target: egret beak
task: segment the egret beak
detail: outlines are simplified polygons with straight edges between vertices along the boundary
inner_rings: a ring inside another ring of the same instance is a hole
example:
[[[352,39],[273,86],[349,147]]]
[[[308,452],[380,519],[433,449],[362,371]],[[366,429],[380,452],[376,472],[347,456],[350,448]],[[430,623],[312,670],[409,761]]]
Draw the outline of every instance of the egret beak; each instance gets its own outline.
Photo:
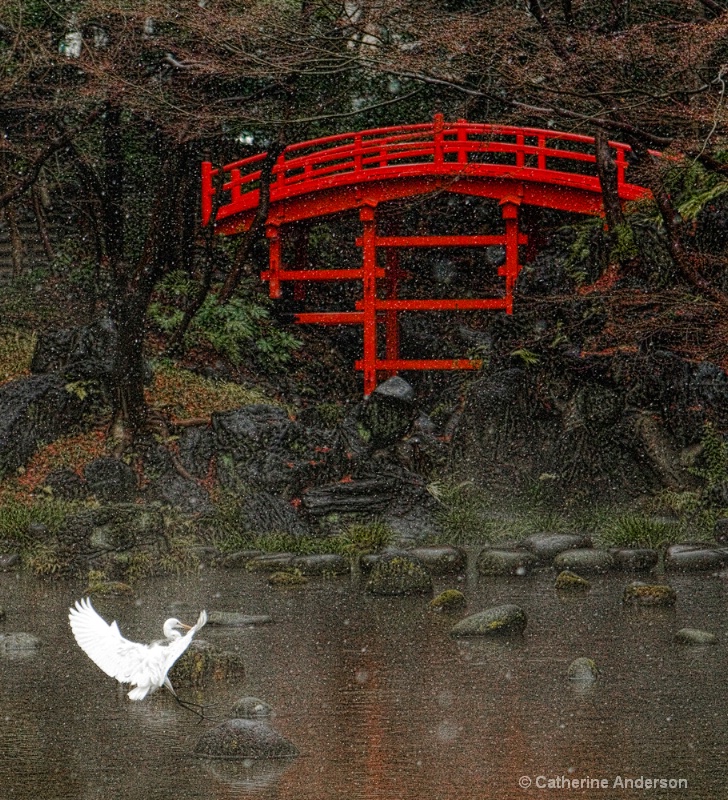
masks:
[[[193,626],[187,625],[179,621],[178,626],[179,627],[185,630],[191,630]]]

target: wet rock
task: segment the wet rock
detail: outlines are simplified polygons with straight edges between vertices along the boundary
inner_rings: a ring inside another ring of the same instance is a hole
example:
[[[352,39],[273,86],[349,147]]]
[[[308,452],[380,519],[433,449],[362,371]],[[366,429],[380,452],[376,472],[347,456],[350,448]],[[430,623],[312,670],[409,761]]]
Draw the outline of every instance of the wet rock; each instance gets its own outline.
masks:
[[[208,619],[207,624],[214,626],[230,626],[234,627],[267,624],[273,621],[272,615],[252,615],[239,612],[211,611],[208,614]]]
[[[456,612],[462,609],[466,606],[467,602],[463,593],[458,590],[450,589],[441,593],[431,600],[428,607],[433,611],[448,613]]]
[[[117,502],[126,502],[132,500],[135,494],[137,486],[137,478],[132,468],[121,460],[109,457],[103,457],[92,460],[85,468],[84,473],[89,491],[100,501]]]
[[[524,550],[505,550],[490,548],[481,550],[476,562],[478,573],[483,576],[528,575],[537,563],[534,555]]]
[[[207,731],[201,736],[194,750],[195,754],[211,758],[266,759],[290,758],[299,754],[296,747],[275,730],[270,724],[262,720],[244,719],[230,719]]]
[[[15,633],[0,634],[0,657],[9,659],[20,658],[35,653],[41,645],[41,640],[35,635],[25,632],[13,632]]]
[[[666,551],[664,561],[666,570],[691,572],[719,570],[726,562],[725,552],[699,545],[683,544],[670,546]]]
[[[14,380],[0,387],[0,474],[11,472],[25,465],[38,448],[55,440],[81,423],[89,405],[88,399],[83,399],[76,393],[67,389],[65,381],[57,375],[43,374]]]
[[[0,572],[11,571],[20,567],[21,565],[21,556],[17,553],[5,553],[0,555]]]
[[[567,673],[569,680],[587,683],[596,681],[599,676],[599,671],[595,663],[592,659],[585,657],[579,657],[572,661],[568,669]]]
[[[463,572],[467,565],[467,557],[465,552],[457,547],[445,545],[441,546],[416,547],[409,551],[411,555],[418,559],[431,574],[437,576]]]
[[[132,588],[129,584],[119,581],[115,581],[96,578],[92,578],[86,588],[84,594],[102,596],[133,596],[134,592]]]
[[[674,639],[677,643],[694,646],[699,646],[712,645],[718,642],[717,635],[703,630],[691,628],[684,628],[676,632]]]
[[[175,508],[186,514],[196,514],[200,515],[209,514],[214,510],[208,491],[196,481],[182,476],[175,472],[168,472],[155,481],[146,489],[145,494],[148,498]]]
[[[614,565],[614,560],[611,554],[607,551],[591,548],[563,551],[553,559],[553,566],[561,570],[567,569],[580,573],[599,573],[609,571]]]
[[[273,553],[254,557],[247,561],[246,570],[253,572],[276,572],[291,566],[295,555],[291,553]]]
[[[209,427],[191,426],[182,429],[178,441],[179,457],[182,465],[189,474],[196,478],[203,479],[209,475],[211,462],[214,455],[216,442],[214,433]]]
[[[313,518],[319,518],[334,514],[370,515],[385,511],[400,495],[402,487],[401,482],[395,477],[384,476],[349,480],[312,488],[305,491],[302,496],[302,506]]]
[[[234,704],[231,710],[234,717],[240,719],[258,719],[273,717],[273,709],[271,705],[259,698],[252,696],[248,696],[240,699]]]
[[[306,585],[310,579],[297,571],[278,571],[270,574],[268,578],[269,585],[279,587],[296,587]]]
[[[226,554],[221,557],[218,562],[218,566],[230,569],[236,569],[245,567],[249,561],[256,557],[264,555],[263,551],[259,550],[245,550]]]
[[[589,536],[584,534],[577,534],[557,533],[553,534],[545,533],[539,533],[524,539],[521,545],[532,553],[540,563],[550,563],[558,555],[565,550],[590,548],[592,544]]]
[[[351,566],[349,560],[343,556],[338,554],[321,554],[317,555],[300,556],[294,559],[292,563],[293,568],[306,576],[335,576],[349,574],[351,570]]]
[[[635,581],[625,587],[623,594],[623,602],[627,604],[643,606],[671,606],[675,604],[677,597],[675,590],[668,585],[660,584],[651,584]]]
[[[427,594],[432,592],[432,579],[429,572],[415,559],[407,555],[393,554],[383,554],[372,568],[366,583],[366,590],[372,594],[383,595]]]
[[[455,637],[483,636],[505,634],[522,634],[527,624],[527,615],[518,605],[507,604],[488,609],[465,618],[456,624],[450,631],[451,635]]]
[[[235,678],[241,681],[246,676],[242,658],[236,653],[222,650],[214,645],[201,639],[195,639],[169,672],[170,683],[177,689],[181,687],[203,689],[217,681]]]
[[[567,570],[563,570],[558,575],[555,582],[555,588],[560,591],[577,592],[589,590],[590,586],[589,581],[574,572]]]
[[[291,504],[283,499],[265,491],[256,491],[246,495],[244,504],[240,517],[240,524],[242,532],[249,532],[257,535],[284,534],[296,538],[307,535],[309,531],[307,523]]]
[[[380,384],[359,409],[357,418],[372,446],[376,449],[387,447],[398,441],[408,432],[418,415],[414,391],[410,384],[399,376],[394,376]]]
[[[624,571],[630,571],[634,572],[643,571],[648,571],[655,567],[658,563],[659,555],[656,550],[647,548],[614,548],[609,550],[614,560],[615,568]]]
[[[0,622],[1,622],[5,621],[7,614],[6,616],[6,611],[4,607],[0,606]]]
[[[388,513],[383,516],[382,522],[392,530],[396,541],[403,546],[414,545],[426,540],[442,538],[444,532],[442,527],[434,515],[426,508],[419,504],[403,513]]]

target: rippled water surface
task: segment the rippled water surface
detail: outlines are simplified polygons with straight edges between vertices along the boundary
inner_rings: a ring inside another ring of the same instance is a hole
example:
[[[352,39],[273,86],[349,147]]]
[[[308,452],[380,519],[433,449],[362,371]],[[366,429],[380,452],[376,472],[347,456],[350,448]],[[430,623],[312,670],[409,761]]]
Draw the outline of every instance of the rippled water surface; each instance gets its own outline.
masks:
[[[199,698],[214,716],[226,718],[235,699],[252,693],[275,707],[274,726],[300,749],[302,756],[290,763],[245,765],[192,758],[195,741],[214,722],[198,720],[162,692],[135,704],[74,645],[66,620],[68,605],[81,594],[78,586],[0,575],[0,603],[8,611],[0,632],[29,631],[43,639],[37,654],[0,662],[0,797],[34,800],[73,799],[184,800],[191,798],[247,798],[381,800],[416,799],[679,797],[704,800],[728,797],[728,653],[727,586],[716,577],[700,576],[671,579],[680,596],[675,611],[624,608],[620,602],[625,577],[596,578],[589,595],[566,601],[555,596],[552,573],[511,581],[469,579],[460,586],[469,598],[469,614],[502,602],[519,602],[530,616],[527,631],[519,640],[453,640],[447,633],[453,621],[427,613],[427,598],[375,598],[363,594],[349,579],[313,582],[303,589],[270,589],[262,576],[209,570],[198,577],[149,581],[138,588],[137,599],[110,598],[94,601],[106,619],[117,618],[124,635],[143,641],[160,637],[162,620],[171,615],[194,621],[200,608],[272,614],[275,624],[246,628],[204,628],[202,638],[243,654],[248,675],[244,682],[213,687]],[[592,656],[602,669],[601,679],[591,687],[572,684],[565,678],[569,662],[577,656]],[[705,628],[720,635],[717,646],[690,649],[672,643],[673,632],[684,626]],[[688,789],[624,789],[618,781],[640,777],[687,781]],[[607,780],[607,789],[539,788],[537,784],[565,779]],[[458,584],[438,579],[437,590]],[[521,777],[532,781],[530,789],[519,788]]]

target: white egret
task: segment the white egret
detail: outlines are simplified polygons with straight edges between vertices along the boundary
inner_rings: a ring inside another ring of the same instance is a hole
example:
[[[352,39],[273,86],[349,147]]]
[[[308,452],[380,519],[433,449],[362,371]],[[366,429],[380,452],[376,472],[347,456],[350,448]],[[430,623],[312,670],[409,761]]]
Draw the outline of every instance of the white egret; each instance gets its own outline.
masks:
[[[133,688],[128,693],[129,698],[136,701],[144,699],[147,694],[165,685],[177,699],[176,693],[167,675],[173,665],[189,646],[196,632],[207,623],[207,612],[203,610],[194,626],[185,625],[175,618],[167,619],[162,629],[166,640],[146,644],[131,642],[122,636],[115,620],[110,625],[94,610],[89,597],[75,603],[75,607],[69,610],[69,622],[77,643],[98,667],[121,683],[131,684]],[[182,635],[179,629],[186,630],[186,634]]]

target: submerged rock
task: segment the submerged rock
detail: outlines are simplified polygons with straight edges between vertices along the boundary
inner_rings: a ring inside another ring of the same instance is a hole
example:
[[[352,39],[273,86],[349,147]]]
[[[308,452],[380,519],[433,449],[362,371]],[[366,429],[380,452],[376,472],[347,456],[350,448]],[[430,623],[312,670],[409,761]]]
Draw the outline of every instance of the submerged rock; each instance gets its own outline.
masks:
[[[430,574],[415,558],[402,554],[383,554],[372,568],[366,584],[366,590],[371,593],[381,595],[427,594],[432,592],[432,579]]]
[[[194,750],[195,754],[212,758],[263,759],[278,759],[298,756],[298,749],[265,721],[250,719],[230,719],[205,732],[200,738]]]
[[[718,640],[716,635],[707,631],[691,628],[684,628],[677,631],[674,638],[676,642],[687,645],[696,646],[712,645],[717,643]]]
[[[206,641],[199,639],[193,641],[187,650],[173,666],[169,673],[170,681],[175,688],[183,687],[202,689],[215,681],[224,680],[234,678],[241,680],[245,677],[244,663],[240,655],[229,651],[225,651]]]
[[[269,615],[251,615],[240,612],[210,611],[208,614],[208,620],[207,624],[215,626],[245,626],[271,623],[274,619]]]
[[[22,657],[33,654],[41,646],[41,640],[34,635],[26,632],[16,632],[14,633],[0,634],[0,657],[4,657],[10,659]]]
[[[511,550],[492,548],[486,548],[481,551],[477,558],[477,569],[479,574],[484,576],[527,575],[537,563],[536,557],[528,551],[522,550]]]
[[[671,606],[675,604],[677,597],[675,590],[668,585],[658,584],[648,584],[641,582],[634,582],[625,587],[623,594],[623,602],[627,604],[646,606]]]
[[[273,715],[273,709],[271,705],[259,698],[252,696],[248,696],[240,699],[234,704],[231,710],[235,718],[242,719],[253,719],[268,718]]]
[[[455,625],[450,632],[453,637],[483,636],[499,634],[521,634],[527,625],[527,617],[524,611],[518,605],[506,604],[490,608],[482,612],[466,617]]]
[[[583,682],[595,682],[599,676],[599,671],[595,663],[592,659],[585,657],[579,657],[572,661],[568,669],[567,673],[569,680]]]
[[[448,613],[460,610],[466,606],[467,602],[463,593],[458,590],[450,589],[441,593],[429,602],[429,608],[434,611],[444,612]]]

